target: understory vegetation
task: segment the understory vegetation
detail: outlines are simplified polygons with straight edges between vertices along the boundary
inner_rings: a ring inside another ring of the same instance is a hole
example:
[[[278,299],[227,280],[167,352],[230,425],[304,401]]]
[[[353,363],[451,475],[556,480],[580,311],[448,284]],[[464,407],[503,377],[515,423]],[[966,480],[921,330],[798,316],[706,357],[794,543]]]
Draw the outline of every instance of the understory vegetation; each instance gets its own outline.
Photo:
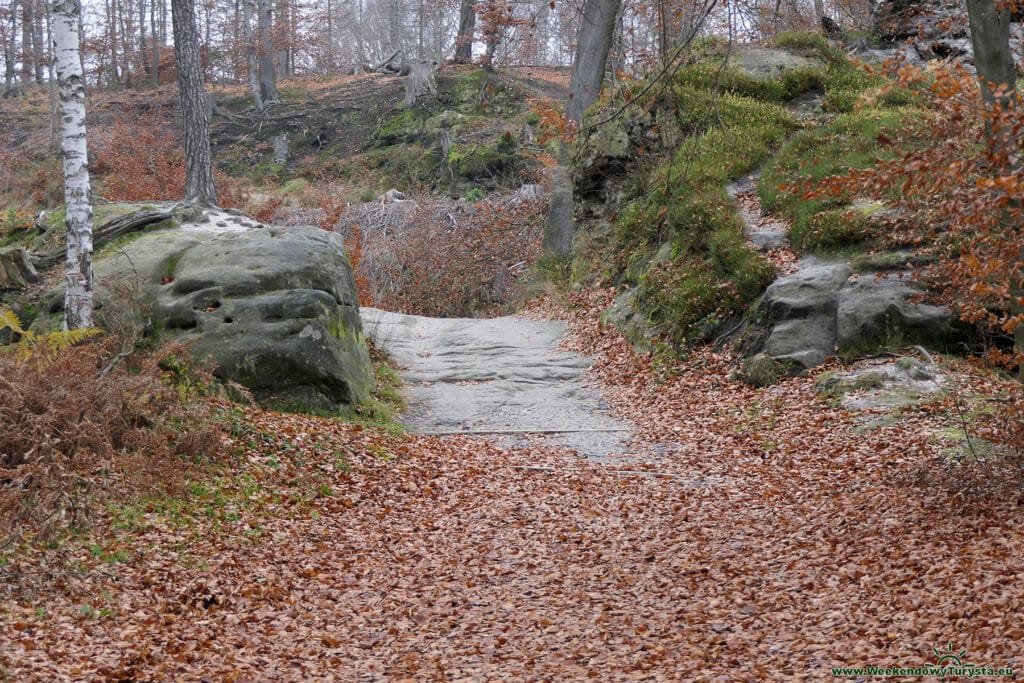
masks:
[[[635,304],[662,341],[678,348],[714,338],[724,321],[744,311],[774,278],[774,267],[747,244],[735,202],[726,194],[726,183],[743,177],[771,158],[759,185],[767,209],[793,222],[789,236],[797,250],[835,249],[866,240],[870,220],[861,212],[844,210],[835,198],[808,199],[807,188],[841,170],[870,166],[878,156],[893,155],[883,142],[921,111],[905,109],[918,100],[907,88],[885,88],[889,80],[856,67],[841,51],[811,34],[790,33],[775,41],[807,58],[778,70],[778,76],[755,76],[734,65],[738,57],[715,41],[703,45],[678,69],[651,81],[633,84],[594,111],[594,123],[579,143],[578,191],[597,205],[596,216],[584,220],[584,236],[578,243],[575,270],[577,279],[593,279],[593,263],[606,264],[597,279],[638,290]],[[831,122],[799,118],[799,98],[817,100]],[[619,176],[613,193],[604,175]],[[627,139],[626,149],[614,146]]]
[[[199,467],[219,460],[221,429],[207,394],[213,378],[187,363],[187,351],[170,345],[158,353],[140,353],[115,366],[116,344],[109,338],[73,347],[60,339],[70,339],[68,332],[48,335],[57,339],[19,342],[22,353],[0,352],[0,453],[0,528],[5,529],[0,548],[28,538],[44,541],[73,529],[89,527],[106,505],[130,501],[141,495],[175,495]]]

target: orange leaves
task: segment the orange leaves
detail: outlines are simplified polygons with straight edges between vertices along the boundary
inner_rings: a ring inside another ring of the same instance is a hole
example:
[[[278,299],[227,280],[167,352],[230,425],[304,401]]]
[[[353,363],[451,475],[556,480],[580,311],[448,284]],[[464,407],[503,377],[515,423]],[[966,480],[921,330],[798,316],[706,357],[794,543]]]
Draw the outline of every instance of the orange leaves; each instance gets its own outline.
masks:
[[[598,317],[618,292],[605,289],[574,294],[566,312],[547,300],[534,303],[535,314],[563,314],[573,333],[567,344],[596,352],[595,375],[613,408],[634,419],[639,431],[628,458],[597,465],[566,451],[523,440],[506,448],[480,438],[396,437],[325,418],[246,408],[234,409],[229,444],[237,462],[219,479],[197,479],[189,495],[169,502],[158,498],[102,527],[81,545],[72,538],[59,550],[74,559],[74,573],[54,575],[51,555],[32,550],[12,556],[0,577],[21,577],[7,584],[5,626],[0,632],[5,674],[18,681],[75,678],[255,680],[467,680],[644,681],[825,679],[831,666],[918,660],[951,639],[977,662],[1004,666],[1020,657],[1024,600],[1012,581],[1024,571],[1024,513],[1019,486],[999,484],[1012,468],[985,470],[946,463],[930,433],[955,425],[948,406],[904,410],[898,422],[864,430],[875,414],[854,415],[812,395],[812,378],[793,378],[761,390],[729,380],[737,360],[726,350],[700,349],[678,362],[637,353]],[[1012,397],[998,380],[962,375],[968,392]],[[130,553],[113,566],[96,553]]]
[[[1019,274],[1024,267],[1017,227],[1023,222],[1024,178],[1019,168],[1020,140],[1024,138],[1024,106],[1005,111],[985,105],[975,76],[956,66],[929,69],[930,82],[922,93],[929,97],[928,132],[917,142],[901,150],[897,139],[894,148],[898,154],[893,160],[879,162],[876,168],[829,179],[813,191],[838,197],[889,195],[897,200],[901,216],[894,223],[890,241],[895,248],[921,248],[941,257],[922,273],[926,281],[971,324],[988,322],[1000,335],[1006,332],[1004,322],[1021,287]],[[895,74],[905,86],[924,84],[920,70],[905,65]],[[894,138],[887,132],[877,138],[881,144],[890,145]],[[989,354],[1004,360],[1017,356]]]
[[[574,142],[578,133],[578,124],[566,117],[564,113],[553,107],[550,102],[530,97],[528,104],[539,117],[537,125],[539,133],[538,140],[542,145],[554,138],[568,144]]]
[[[111,199],[122,201],[171,200],[181,198],[184,192],[184,156],[172,126],[167,125],[157,110],[136,118],[125,116],[119,117],[107,128],[90,131],[90,141],[94,155],[93,171],[102,183],[104,195]]]

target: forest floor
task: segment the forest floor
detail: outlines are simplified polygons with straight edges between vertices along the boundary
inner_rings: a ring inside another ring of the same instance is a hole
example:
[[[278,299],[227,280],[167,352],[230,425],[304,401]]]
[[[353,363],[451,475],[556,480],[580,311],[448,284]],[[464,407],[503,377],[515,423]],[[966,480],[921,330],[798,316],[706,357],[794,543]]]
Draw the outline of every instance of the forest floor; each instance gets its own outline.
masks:
[[[734,379],[740,358],[727,349],[698,348],[683,360],[636,353],[614,329],[597,322],[615,292],[596,291],[531,302],[524,314],[534,320],[561,320],[568,333],[558,352],[594,358],[584,377],[571,362],[572,382],[585,383],[591,418],[604,401],[616,423],[631,428],[624,458],[586,458],[586,450],[535,438],[500,439],[493,435],[420,435],[253,407],[221,406],[230,427],[222,445],[222,466],[193,481],[185,497],[155,497],[108,508],[90,528],[49,544],[0,553],[0,680],[338,681],[696,681],[865,680],[867,674],[834,674],[832,668],[921,667],[951,658],[994,669],[1024,670],[1024,468],[1019,457],[991,452],[980,438],[965,440],[964,428],[998,416],[998,399],[1020,388],[956,360],[943,360],[944,390],[907,405],[853,408],[837,397],[814,392],[816,380],[841,368],[838,363],[759,389]],[[327,82],[314,94],[334,122],[371,87],[398,98],[397,80],[343,79]],[[300,108],[281,107],[276,125],[320,133]],[[783,246],[769,255],[782,272],[795,267],[796,256]],[[244,88],[219,99],[228,111],[243,107]],[[111,99],[96,116],[112,120],[122,104]],[[555,89],[558,74],[524,74]],[[31,123],[10,118],[11,129]]]
[[[9,680],[270,680],[413,681],[436,680],[830,680],[832,667],[916,667],[934,663],[947,649],[979,667],[1024,669],[1024,493],[1019,462],[1010,458],[970,459],[950,431],[970,404],[1011,388],[957,363],[947,368],[956,387],[885,420],[886,409],[851,410],[811,390],[815,377],[790,378],[763,390],[732,380],[736,359],[727,351],[704,349],[677,363],[639,355],[596,315],[612,293],[577,295],[569,309],[550,301],[533,302],[530,316],[564,319],[571,333],[562,347],[595,357],[590,374],[617,415],[635,425],[628,465],[594,463],[563,447],[525,443],[504,447],[486,437],[399,435],[328,419],[237,407],[227,448],[234,460],[217,478],[194,484],[188,500],[158,500],[112,511],[90,533],[46,550],[26,551],[4,567],[0,670]]]

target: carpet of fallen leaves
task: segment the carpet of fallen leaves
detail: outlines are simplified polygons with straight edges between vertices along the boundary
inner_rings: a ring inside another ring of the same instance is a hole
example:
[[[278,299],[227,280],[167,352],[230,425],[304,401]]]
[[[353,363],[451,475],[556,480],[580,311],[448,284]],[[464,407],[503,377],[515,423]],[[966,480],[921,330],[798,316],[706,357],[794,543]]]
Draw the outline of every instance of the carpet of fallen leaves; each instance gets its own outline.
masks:
[[[482,439],[396,436],[320,418],[244,409],[226,445],[238,461],[220,477],[196,484],[186,502],[154,501],[112,514],[89,538],[72,539],[57,549],[25,551],[1,569],[0,670],[13,680],[407,681],[462,680],[576,681],[831,680],[830,666],[916,666],[936,661],[930,648],[951,645],[973,664],[1024,669],[1024,493],[1021,472],[1011,459],[949,464],[936,431],[951,424],[951,409],[940,400],[906,411],[898,423],[864,431],[864,419],[813,395],[809,378],[793,378],[763,390],[730,380],[736,361],[728,352],[705,349],[674,367],[637,354],[593,316],[609,294],[582,295],[568,313],[548,302],[534,304],[533,314],[566,315],[573,332],[569,345],[597,356],[593,377],[606,388],[609,403],[637,424],[638,444],[622,467],[590,464],[571,452],[539,446],[503,448]],[[997,395],[1013,386],[963,370],[971,389]]]

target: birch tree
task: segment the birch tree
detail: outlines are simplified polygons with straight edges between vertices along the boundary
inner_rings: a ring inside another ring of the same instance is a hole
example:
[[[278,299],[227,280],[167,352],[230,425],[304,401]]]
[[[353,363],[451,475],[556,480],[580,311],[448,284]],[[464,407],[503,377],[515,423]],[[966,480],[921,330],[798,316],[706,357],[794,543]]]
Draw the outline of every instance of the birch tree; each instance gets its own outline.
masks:
[[[65,329],[92,328],[93,289],[94,283],[92,264],[93,246],[92,238],[93,218],[90,197],[90,182],[87,161],[87,146],[85,120],[85,95],[79,43],[80,0],[56,0],[53,5],[53,42],[60,96],[61,142],[65,191],[67,246],[67,285],[65,299]]]

